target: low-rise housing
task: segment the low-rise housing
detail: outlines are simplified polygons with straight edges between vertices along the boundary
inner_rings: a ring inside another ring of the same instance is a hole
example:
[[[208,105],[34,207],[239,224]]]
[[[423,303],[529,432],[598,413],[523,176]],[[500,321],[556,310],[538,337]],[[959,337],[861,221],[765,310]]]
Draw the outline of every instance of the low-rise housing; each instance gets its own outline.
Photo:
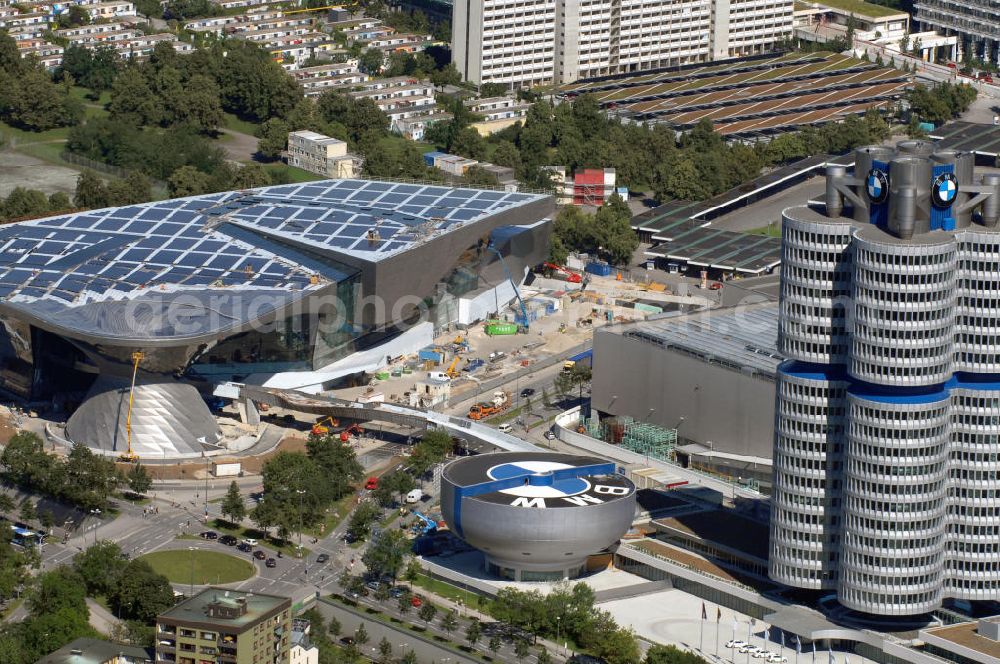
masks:
[[[453,119],[453,114],[448,112],[436,110],[415,116],[399,118],[395,123],[395,128],[398,133],[404,137],[411,140],[419,141],[423,140],[427,128],[439,122],[447,121]]]
[[[616,187],[616,172],[614,168],[594,169],[584,169],[571,175],[567,176],[565,166],[549,166],[544,168],[550,172],[552,181],[556,188],[557,204],[571,204],[579,206],[602,206],[612,195],[617,194],[627,201],[628,195],[627,189]]]
[[[289,165],[330,178],[353,178],[360,171],[361,161],[356,155],[349,153],[345,142],[313,131],[304,130],[289,133],[288,140],[287,161]]]
[[[524,119],[527,114],[530,105],[512,96],[504,96],[469,100],[464,102],[466,106],[471,112],[483,117],[483,120],[475,122],[471,124],[481,135],[486,136],[511,126],[516,122]]]
[[[154,651],[150,649],[116,643],[109,641],[90,638],[78,638],[55,651],[39,659],[35,664],[151,664],[154,660]]]
[[[294,619],[292,626],[290,656],[290,660],[289,664],[318,664],[319,660],[319,652],[318,647],[311,643],[309,636],[310,634],[310,621],[302,619]]]

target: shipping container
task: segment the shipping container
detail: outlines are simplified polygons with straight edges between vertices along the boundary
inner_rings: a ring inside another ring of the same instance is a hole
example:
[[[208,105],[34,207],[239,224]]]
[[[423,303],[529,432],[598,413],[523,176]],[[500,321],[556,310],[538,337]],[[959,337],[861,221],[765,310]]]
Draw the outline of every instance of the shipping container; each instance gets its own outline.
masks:
[[[513,335],[517,334],[518,330],[518,325],[514,323],[495,322],[486,325],[485,330],[486,334],[490,336]]]
[[[213,473],[215,477],[235,477],[241,474],[241,463],[215,463],[213,466]]]
[[[585,270],[586,272],[600,276],[610,276],[612,272],[612,268],[608,263],[604,262],[593,261],[587,264]]]

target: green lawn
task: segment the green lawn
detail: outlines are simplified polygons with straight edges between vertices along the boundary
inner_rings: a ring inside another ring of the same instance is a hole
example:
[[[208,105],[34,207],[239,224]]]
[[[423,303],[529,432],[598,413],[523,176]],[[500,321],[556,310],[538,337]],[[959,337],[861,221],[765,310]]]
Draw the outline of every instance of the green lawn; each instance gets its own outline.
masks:
[[[40,132],[28,131],[13,127],[0,121],[0,134],[2,134],[9,140],[14,139],[18,144],[27,143],[34,143],[52,141],[65,141],[71,128],[63,127]]]
[[[103,107],[111,102],[111,95],[110,91],[103,91],[96,101],[88,96],[91,92],[89,89],[81,86],[73,86],[70,91],[70,95],[85,104],[95,104]]]
[[[182,584],[193,583],[197,585],[231,583],[249,578],[253,575],[255,568],[249,561],[224,553],[213,551],[180,549],[154,552],[140,557],[139,559],[146,561],[154,570],[165,576],[173,583]]]
[[[259,124],[242,119],[230,113],[224,113],[224,127],[231,130],[247,134],[251,136],[255,136]]]
[[[435,579],[421,573],[413,584],[439,596],[458,602],[460,599],[465,606],[486,612],[489,602],[487,598],[472,592],[463,589],[443,581]]]
[[[323,176],[294,167],[289,166],[281,162],[274,162],[267,164],[263,164],[264,169],[270,173],[276,172],[281,173],[285,173],[288,181],[295,183],[307,182],[325,179]]]

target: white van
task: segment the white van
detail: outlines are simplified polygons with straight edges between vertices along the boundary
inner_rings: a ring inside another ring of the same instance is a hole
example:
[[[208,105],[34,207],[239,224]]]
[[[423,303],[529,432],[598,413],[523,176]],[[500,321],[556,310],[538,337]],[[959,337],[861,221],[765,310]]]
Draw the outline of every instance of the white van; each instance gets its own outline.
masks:
[[[419,489],[414,489],[407,494],[405,498],[405,502],[409,504],[417,503],[423,496],[423,490]]]
[[[504,423],[498,426],[498,430],[499,432],[507,434],[511,433],[513,429],[512,425],[509,423]]]

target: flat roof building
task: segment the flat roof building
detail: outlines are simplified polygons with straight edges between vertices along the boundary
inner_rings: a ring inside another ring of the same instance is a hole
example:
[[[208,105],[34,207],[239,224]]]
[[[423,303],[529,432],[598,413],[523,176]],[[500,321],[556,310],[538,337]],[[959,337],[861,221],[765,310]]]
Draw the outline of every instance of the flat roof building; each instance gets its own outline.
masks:
[[[360,171],[361,159],[355,155],[349,153],[346,142],[311,131],[305,130],[288,133],[288,164],[329,178],[352,178]]]
[[[156,660],[181,664],[197,664],[205,659],[230,662],[234,664],[285,664],[289,661],[292,638],[291,599],[284,597],[217,588],[208,588],[158,616],[156,624]]]
[[[79,638],[36,661],[35,664],[152,664],[154,660],[154,652],[152,648],[144,648],[91,638]]]

